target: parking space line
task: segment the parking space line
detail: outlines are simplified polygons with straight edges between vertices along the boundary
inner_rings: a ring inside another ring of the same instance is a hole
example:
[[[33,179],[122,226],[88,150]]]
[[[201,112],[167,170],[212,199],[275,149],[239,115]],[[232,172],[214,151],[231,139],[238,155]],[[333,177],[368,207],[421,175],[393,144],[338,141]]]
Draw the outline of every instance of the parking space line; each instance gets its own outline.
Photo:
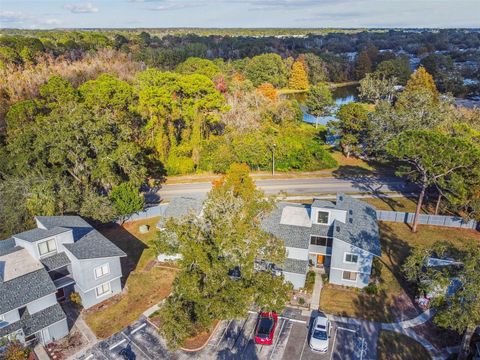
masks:
[[[270,359],[272,359],[273,355],[274,352],[277,346],[280,339],[281,334],[283,330],[285,323],[289,320],[284,319],[284,321],[283,321],[279,331],[275,342],[269,358]]]
[[[342,327],[338,326],[337,327],[337,331],[338,329],[348,331],[354,333],[358,332],[352,329]]]
[[[139,326],[130,332],[130,335],[132,335],[136,333],[138,331],[144,328],[144,326],[145,328],[147,324],[145,323],[143,323],[143,324]]]
[[[242,352],[245,352],[246,349],[250,343],[250,340],[255,329],[256,325],[256,323],[252,328],[252,329],[248,335],[246,343],[242,350]]]
[[[307,335],[306,335],[302,350],[300,357],[300,360],[302,359],[306,344],[307,344],[307,340],[309,336],[310,331],[309,330],[307,327]]]
[[[233,349],[236,345],[238,341],[238,340],[243,333],[245,326],[250,316],[250,314],[244,321],[236,338],[233,344],[230,349]]]
[[[93,354],[88,355],[85,359],[86,360],[92,359],[93,358]]]
[[[110,351],[122,344],[128,340],[124,339],[120,341],[110,347],[109,348]]]
[[[333,341],[332,346],[330,358],[330,360],[332,360],[335,348],[335,345],[337,333],[339,327],[336,327]]]
[[[233,321],[234,320],[230,320],[224,330],[220,338],[217,342],[214,347],[217,348],[222,341],[223,341],[223,337],[224,337],[229,327]]]
[[[148,359],[153,360],[153,359],[144,352],[131,338],[122,331],[122,335],[124,335],[130,342],[131,343]]]

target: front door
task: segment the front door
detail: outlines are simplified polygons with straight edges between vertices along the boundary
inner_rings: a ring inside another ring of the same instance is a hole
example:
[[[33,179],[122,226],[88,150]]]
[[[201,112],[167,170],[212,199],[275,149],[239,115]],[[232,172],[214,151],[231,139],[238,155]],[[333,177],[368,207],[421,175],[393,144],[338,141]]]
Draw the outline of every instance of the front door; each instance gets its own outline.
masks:
[[[317,255],[317,266],[322,265],[324,264],[325,256],[323,255],[319,255],[321,254]]]

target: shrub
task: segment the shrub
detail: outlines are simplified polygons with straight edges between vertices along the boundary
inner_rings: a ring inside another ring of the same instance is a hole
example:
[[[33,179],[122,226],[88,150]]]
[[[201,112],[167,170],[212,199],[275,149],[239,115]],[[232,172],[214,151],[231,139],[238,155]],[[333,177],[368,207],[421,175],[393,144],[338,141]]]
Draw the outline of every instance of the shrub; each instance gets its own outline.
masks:
[[[70,301],[76,305],[80,306],[82,305],[82,301],[80,296],[78,292],[72,292],[70,295]]]
[[[306,276],[305,285],[305,289],[309,292],[311,292],[313,289],[315,281],[315,272],[313,271],[309,271]]]
[[[378,288],[376,284],[374,283],[369,283],[364,289],[365,292],[370,295],[377,295],[378,293]]]
[[[298,298],[298,301],[299,305],[304,305],[305,303],[305,299],[303,297],[299,297],[301,298]]]

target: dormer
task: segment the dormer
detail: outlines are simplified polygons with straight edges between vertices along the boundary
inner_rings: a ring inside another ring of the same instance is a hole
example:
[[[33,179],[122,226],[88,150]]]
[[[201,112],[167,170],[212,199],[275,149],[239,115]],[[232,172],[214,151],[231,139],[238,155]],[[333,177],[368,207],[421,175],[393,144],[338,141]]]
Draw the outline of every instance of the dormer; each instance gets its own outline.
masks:
[[[312,204],[311,211],[311,220],[312,224],[330,226],[336,220],[340,221],[344,223],[347,221],[347,211],[345,210],[337,209],[333,203],[326,201],[315,199]]]
[[[60,227],[56,227],[48,230],[40,228],[29,230],[13,236],[15,240],[16,245],[21,246],[26,249],[33,258],[37,260],[48,257],[64,250],[63,248],[63,244],[68,243],[74,243],[72,229],[69,229]]]

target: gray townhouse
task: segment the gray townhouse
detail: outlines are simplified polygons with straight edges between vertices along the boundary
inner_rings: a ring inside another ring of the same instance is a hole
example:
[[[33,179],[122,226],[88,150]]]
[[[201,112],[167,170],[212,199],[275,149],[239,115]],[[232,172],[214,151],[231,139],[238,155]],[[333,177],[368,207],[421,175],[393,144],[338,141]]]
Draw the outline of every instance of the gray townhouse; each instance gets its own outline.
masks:
[[[317,199],[310,205],[282,202],[276,204],[276,208],[261,222],[262,229],[283,240],[287,251],[287,258],[283,264],[276,264],[275,268],[283,273],[285,280],[291,282],[296,289],[304,287],[307,273],[310,269],[315,267],[323,269],[328,275],[330,283],[340,285],[362,288],[369,284],[374,255],[379,257],[381,252],[376,210],[373,206],[349,196],[339,193],[334,202]],[[202,205],[205,197],[176,197],[163,208],[162,216],[157,226],[160,230],[164,228],[164,223],[168,218],[185,216],[188,212],[194,212],[197,216],[201,216]],[[175,259],[179,257],[160,254],[159,260],[168,259]]]
[[[127,255],[79,216],[36,216],[37,228],[13,235],[10,239],[0,241],[0,337],[15,338],[26,344],[37,341],[45,345],[67,335],[69,331],[65,314],[60,304],[75,290],[80,295],[84,308],[89,308],[121,292],[121,279],[122,275],[120,258]]]

